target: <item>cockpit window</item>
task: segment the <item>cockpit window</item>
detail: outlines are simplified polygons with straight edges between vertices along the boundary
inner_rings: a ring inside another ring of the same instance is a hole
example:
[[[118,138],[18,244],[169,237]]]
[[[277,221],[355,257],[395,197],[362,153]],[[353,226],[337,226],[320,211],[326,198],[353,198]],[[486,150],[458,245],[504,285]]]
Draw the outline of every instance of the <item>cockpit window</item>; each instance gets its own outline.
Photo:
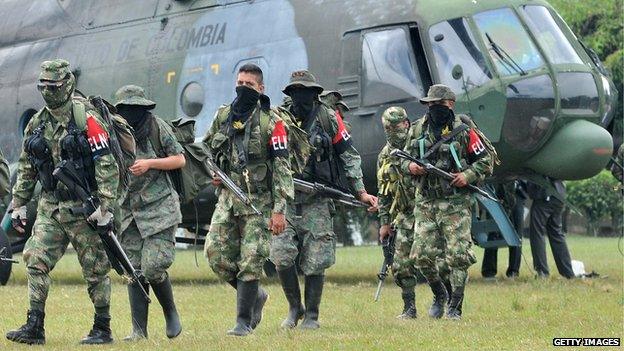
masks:
[[[525,15],[526,21],[531,31],[544,51],[547,58],[554,64],[575,63],[582,64],[582,61],[572,46],[555,21],[548,9],[543,6],[526,5],[521,7],[522,13]]]
[[[481,33],[482,39],[486,45],[500,75],[515,75],[513,74],[525,75],[527,71],[533,70],[543,66],[544,63],[536,47],[518,19],[511,9],[507,8],[492,10],[479,13],[474,15],[474,19]]]
[[[441,82],[450,87],[455,92],[463,91],[464,85],[464,81],[468,90],[481,85],[490,80],[492,76],[482,52],[478,48],[473,34],[469,28],[466,20],[462,18],[457,18],[433,25],[429,31],[429,35],[433,50]],[[453,79],[453,68],[458,65],[462,67],[463,73],[463,79]]]
[[[371,32],[363,34],[362,53],[362,63],[364,80],[362,86],[364,105],[372,105],[386,102],[424,96],[424,90],[421,78],[417,72],[414,56],[411,48],[409,34],[403,27]]]

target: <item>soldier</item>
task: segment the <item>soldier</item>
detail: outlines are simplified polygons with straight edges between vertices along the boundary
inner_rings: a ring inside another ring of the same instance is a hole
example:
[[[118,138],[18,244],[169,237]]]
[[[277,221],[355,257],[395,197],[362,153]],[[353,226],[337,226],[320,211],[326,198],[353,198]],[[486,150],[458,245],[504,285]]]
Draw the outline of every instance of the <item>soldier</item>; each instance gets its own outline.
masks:
[[[280,235],[276,235],[272,238],[270,259],[275,264],[289,307],[288,317],[281,324],[282,328],[295,328],[300,318],[304,319],[300,327],[306,329],[319,329],[318,318],[324,280],[324,271],[334,264],[336,237],[333,231],[332,220],[334,206],[331,200],[323,197],[296,192],[294,203],[289,204],[288,212],[289,222],[294,223],[295,227],[290,226]],[[308,161],[304,173],[295,176],[304,180],[336,184],[339,172],[344,171],[359,199],[371,205],[370,211],[377,206],[377,199],[367,193],[362,182],[361,161],[359,155],[351,143],[351,138],[341,118],[319,101],[319,95],[323,90],[312,74],[305,70],[292,72],[290,83],[282,91],[292,99],[292,103],[287,107],[310,137],[310,142],[315,149]],[[305,309],[302,303],[295,261],[298,254],[301,268],[305,276]],[[297,243],[301,244],[300,251]]]
[[[1,150],[0,151],[0,198],[7,194],[9,192],[10,182],[10,176],[8,164],[7,160],[5,159],[3,154]]]
[[[42,63],[37,86],[47,105],[33,116],[25,130],[23,149],[18,162],[17,178],[12,195],[12,224],[18,232],[23,233],[26,225],[26,205],[32,197],[36,182],[40,182],[43,190],[37,207],[37,218],[32,229],[32,234],[25,246],[23,258],[27,265],[28,289],[30,304],[26,325],[7,333],[7,338],[12,341],[30,344],[45,344],[44,319],[45,304],[51,282],[49,274],[63,254],[70,242],[75,250],[85,279],[88,284],[88,293],[95,307],[94,325],[88,336],[81,340],[81,344],[100,344],[112,342],[109,311],[111,284],[108,275],[110,265],[102,243],[96,231],[84,219],[83,215],[75,214],[70,210],[82,205],[78,198],[52,176],[52,171],[63,160],[72,160],[77,155],[84,155],[87,160],[92,160],[91,167],[86,167],[84,175],[96,187],[100,205],[89,217],[88,221],[104,227],[112,225],[112,213],[116,204],[116,197],[119,181],[117,164],[109,146],[109,133],[112,127],[105,123],[99,113],[88,101],[74,97],[75,79],[66,60],[58,59]],[[84,130],[79,130],[76,123],[75,106],[78,102],[84,104],[86,122]]]
[[[180,334],[182,329],[174,301],[171,283],[166,270],[172,265],[175,255],[175,232],[182,219],[178,196],[166,171],[182,168],[186,164],[183,150],[167,123],[150,112],[156,105],[153,101],[146,99],[143,88],[133,85],[126,85],[116,92],[116,107],[119,113],[134,129],[137,148],[135,162],[130,168],[131,173],[128,193],[121,206],[121,233],[120,242],[134,267],[142,270],[163,309],[166,322],[166,333],[169,338],[174,338]],[[133,331],[125,340],[132,341],[147,337],[148,303],[144,297],[140,288],[130,283],[128,290],[131,312]],[[159,140],[160,149],[150,141],[152,135]]]
[[[413,241],[414,215],[413,217],[414,199],[410,192],[414,187],[413,181],[415,178],[400,172],[400,160],[389,155],[393,149],[404,149],[410,125],[406,111],[400,107],[390,107],[382,114],[382,120],[387,142],[378,157],[377,170],[380,230],[379,234],[381,242],[389,236],[396,235],[394,260],[392,271],[396,283],[402,290],[402,296],[404,304],[403,312],[396,317],[400,319],[415,319],[417,315],[415,304],[415,290],[417,269],[414,260],[409,257]]]
[[[211,152],[213,159],[226,174],[245,192],[262,215],[257,215],[226,188],[220,186],[220,179],[214,179],[212,184],[218,187],[219,198],[211,222],[205,245],[205,253],[214,272],[237,290],[237,315],[236,326],[227,332],[229,335],[246,336],[261,322],[263,306],[269,296],[259,285],[263,265],[268,256],[271,231],[275,234],[281,233],[287,224],[285,215],[287,199],[292,199],[294,194],[287,144],[287,133],[284,123],[270,108],[268,97],[264,96],[263,74],[258,66],[248,63],[239,69],[236,82],[236,97],[231,104],[220,107],[204,140]]]
[[[445,255],[450,271],[450,279],[452,290],[447,317],[453,319],[460,319],[468,268],[477,261],[471,248],[472,242],[470,231],[471,221],[471,194],[463,188],[468,184],[480,181],[493,172],[493,157],[485,145],[491,145],[477,129],[475,125],[465,117],[454,114],[455,94],[445,85],[437,84],[430,87],[427,96],[419,101],[428,106],[428,113],[411,127],[405,150],[415,157],[427,159],[436,166],[452,173],[455,178],[450,182],[430,174],[417,164],[409,161],[402,162],[402,171],[418,176],[414,213],[415,218],[414,241],[410,255],[427,280],[434,295],[433,303],[429,311],[429,316],[433,318],[441,318],[444,313],[444,306],[449,298],[449,294],[442,281],[435,260]]]

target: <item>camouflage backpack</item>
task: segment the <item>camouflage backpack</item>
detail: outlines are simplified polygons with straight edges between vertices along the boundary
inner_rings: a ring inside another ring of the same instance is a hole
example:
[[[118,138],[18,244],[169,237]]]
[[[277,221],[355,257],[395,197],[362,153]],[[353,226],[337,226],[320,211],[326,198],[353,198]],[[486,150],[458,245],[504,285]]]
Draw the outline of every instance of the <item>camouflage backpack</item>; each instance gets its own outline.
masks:
[[[200,191],[204,189],[210,183],[211,177],[209,169],[205,162],[210,156],[205,144],[201,142],[195,143],[195,120],[179,118],[171,121],[166,121],[154,116],[152,127],[150,131],[150,141],[154,147],[158,156],[163,157],[167,157],[160,140],[160,132],[161,124],[167,124],[172,130],[177,140],[183,147],[186,163],[184,168],[168,171],[168,173],[175,189],[179,195],[181,206],[192,202]]]

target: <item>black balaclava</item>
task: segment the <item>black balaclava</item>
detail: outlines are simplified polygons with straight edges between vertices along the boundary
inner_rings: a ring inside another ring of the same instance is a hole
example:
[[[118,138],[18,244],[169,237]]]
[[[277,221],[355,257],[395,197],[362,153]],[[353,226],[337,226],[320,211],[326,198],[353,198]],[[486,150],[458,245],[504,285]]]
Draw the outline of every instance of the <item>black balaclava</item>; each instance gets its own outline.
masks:
[[[289,94],[292,99],[292,111],[295,115],[301,119],[307,119],[315,107],[315,103],[318,99],[319,94],[317,90],[308,88],[295,87],[297,88],[292,88],[289,92]]]
[[[117,106],[117,113],[122,116],[134,130],[135,138],[137,144],[141,149],[142,151],[146,151],[147,147],[147,141],[149,137],[152,116],[149,111],[148,107],[140,105],[129,105],[121,104]]]
[[[231,108],[232,118],[232,122],[238,121],[244,124],[250,116],[254,110],[257,105],[258,101],[260,97],[260,93],[254,89],[244,85],[236,86],[236,92],[237,96],[232,103]]]
[[[452,110],[447,106],[438,104],[434,104],[429,107],[429,114],[431,122],[431,125],[433,129],[434,135],[436,139],[440,139],[442,130],[447,126],[452,129],[452,125],[454,118],[454,114]]]

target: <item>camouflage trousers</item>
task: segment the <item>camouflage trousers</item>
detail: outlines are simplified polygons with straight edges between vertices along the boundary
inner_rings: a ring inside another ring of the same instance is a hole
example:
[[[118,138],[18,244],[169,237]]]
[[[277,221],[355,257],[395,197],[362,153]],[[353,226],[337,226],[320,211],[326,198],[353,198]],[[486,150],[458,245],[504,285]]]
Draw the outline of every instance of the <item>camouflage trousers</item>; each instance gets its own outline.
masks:
[[[156,284],[160,283],[167,278],[167,274],[166,270],[171,266],[175,258],[175,232],[178,226],[173,226],[150,236],[142,238],[136,223],[133,220],[120,237],[120,243],[128,257],[134,268],[142,270],[149,283]]]
[[[276,266],[276,270],[284,270],[294,265],[298,255],[300,267],[305,275],[322,275],[326,269],[332,266],[335,262],[336,237],[333,231],[332,213],[333,205],[330,199],[314,198],[314,200],[297,205],[289,205],[287,215],[290,222],[283,233],[272,238],[270,252],[270,259]],[[294,228],[289,224],[293,223]]]
[[[469,194],[461,194],[445,198],[425,199],[416,202],[414,213],[415,217],[414,240],[411,251],[410,257],[415,259],[416,265],[428,281],[440,280],[441,276],[438,266],[440,259],[446,258],[446,263],[450,270],[449,278],[453,289],[465,286],[467,279],[467,269],[477,261],[472,248],[472,240],[470,231],[471,225],[471,198]]]
[[[218,202],[212,217],[210,228],[205,241],[204,252],[213,271],[223,280],[230,281],[238,279],[242,281],[253,281],[261,278],[263,266],[268,257],[269,249],[269,243],[271,234],[268,228],[268,210],[259,209],[266,215],[234,215],[232,208],[224,208],[222,203]]]
[[[96,231],[90,227],[82,216],[71,215],[66,208],[54,209],[51,214],[39,206],[37,218],[33,226],[32,234],[26,243],[24,250],[23,258],[27,266],[29,296],[31,307],[43,310],[51,282],[49,274],[66,251],[69,243],[71,243],[77,254],[84,278],[88,284],[88,295],[96,308],[110,306],[111,284],[110,279],[107,275],[111,267],[102,243]]]
[[[417,275],[419,271],[416,265],[416,260],[410,256],[414,240],[414,220],[412,215],[408,217],[402,216],[394,221],[396,239],[395,240],[395,248],[394,261],[392,267],[392,271],[395,282],[400,288],[409,289],[415,287],[417,283]],[[441,249],[443,253],[436,261],[439,274],[442,279],[447,279],[450,272],[443,246]]]

